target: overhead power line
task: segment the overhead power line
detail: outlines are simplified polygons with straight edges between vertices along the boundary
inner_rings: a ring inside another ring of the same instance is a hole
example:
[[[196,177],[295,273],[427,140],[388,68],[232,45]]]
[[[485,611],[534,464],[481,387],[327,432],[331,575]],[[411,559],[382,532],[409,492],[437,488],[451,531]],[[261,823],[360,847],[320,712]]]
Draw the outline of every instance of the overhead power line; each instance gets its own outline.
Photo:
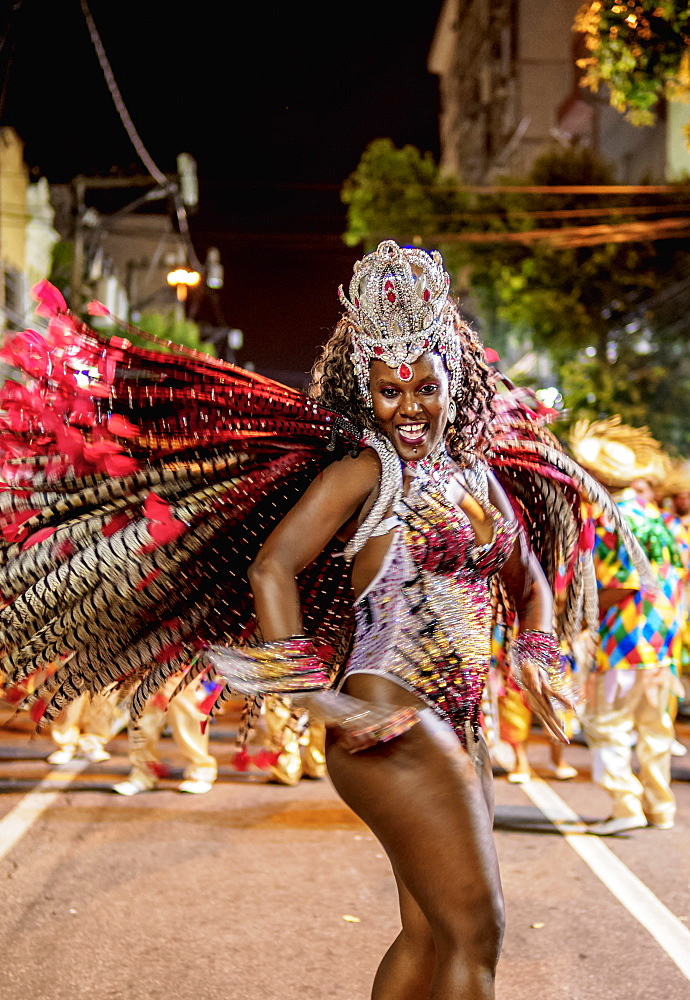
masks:
[[[450,181],[442,183],[419,185],[422,190],[436,193],[454,191],[464,193],[487,194],[575,194],[598,195],[655,194],[684,194],[690,192],[690,184],[652,185],[464,185],[459,181]],[[343,183],[329,182],[309,182],[223,178],[209,181],[210,186],[221,188],[245,188],[308,191],[338,192],[343,188]],[[387,190],[406,190],[411,185],[404,183],[394,183],[387,180],[381,180]]]
[[[623,242],[634,242],[684,238],[690,231],[690,218],[663,219],[646,222],[629,222],[618,225],[602,225],[540,229],[517,232],[470,232],[437,234],[425,238],[427,242],[440,243],[505,243],[509,242],[530,244],[537,242],[548,242],[557,247],[571,247]]]
[[[534,185],[507,185],[467,186],[460,184],[449,189],[481,194],[503,194],[507,193],[530,194],[557,194],[561,195],[574,194],[601,195],[632,194],[678,194],[690,191],[690,185]],[[437,190],[448,190],[449,186],[437,185]]]
[[[573,218],[642,215],[660,215],[670,213],[690,212],[690,204],[667,204],[640,206],[595,207],[578,209],[544,210],[521,210],[517,211],[509,210],[502,212],[498,211],[492,212],[485,210],[470,211],[434,216],[438,219],[449,220],[469,219],[474,220],[492,220],[503,214],[512,218],[541,219],[569,219]]]
[[[162,187],[170,188],[169,178],[160,170],[146,148],[134,124],[125,104],[120,90],[116,81],[101,38],[90,11],[87,0],[80,0],[82,11],[108,88],[121,121],[141,161],[157,184]],[[190,262],[196,269],[201,270],[202,266],[195,251],[191,238],[186,210],[178,186],[170,191],[175,204],[175,213],[179,230],[186,247]]]
[[[104,77],[120,119],[140,159],[155,181],[160,185],[167,185],[167,179],[165,175],[157,166],[145,147],[137,131],[126,107],[103,45],[102,41],[88,6],[87,0],[80,0],[82,10]]]

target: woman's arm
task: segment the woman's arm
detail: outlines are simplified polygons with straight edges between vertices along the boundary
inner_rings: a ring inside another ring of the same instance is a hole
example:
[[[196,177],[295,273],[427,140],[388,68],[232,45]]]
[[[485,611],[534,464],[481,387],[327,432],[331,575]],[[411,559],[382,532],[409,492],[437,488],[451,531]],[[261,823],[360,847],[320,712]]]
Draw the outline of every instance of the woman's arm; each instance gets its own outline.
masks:
[[[256,614],[263,641],[272,641],[300,633],[302,628],[296,577],[322,550],[342,525],[353,518],[378,485],[381,464],[375,451],[367,449],[355,458],[346,457],[327,467],[311,484],[305,493],[267,539],[249,570],[249,577],[253,593]]]
[[[600,616],[603,618],[610,608],[617,604],[621,603],[631,596],[638,592],[634,589],[613,587],[614,588],[601,588],[598,592],[598,596]]]
[[[342,526],[355,518],[369,498],[375,497],[380,477],[380,462],[374,450],[367,449],[354,459],[348,457],[332,464],[311,484],[303,496],[264,543],[249,571],[257,619],[264,642],[269,643],[302,633],[302,626],[296,577],[319,553]],[[399,736],[417,723],[419,717],[413,708],[381,709],[355,698],[328,690],[316,690],[310,693],[293,695],[296,701],[328,726],[339,730],[341,743],[352,753]],[[314,663],[312,651],[310,669],[319,669],[318,657]]]
[[[522,536],[518,535],[511,554],[500,572],[501,579],[515,604],[519,627],[519,636],[533,631],[551,636],[553,632],[553,595],[540,564]],[[573,707],[569,699],[553,688],[551,679],[537,656],[533,659],[525,658],[520,664],[519,682],[524,691],[528,706],[539,718],[546,729],[554,739],[567,743],[567,739],[553,707],[554,698],[567,707]],[[489,495],[491,503],[508,519],[513,521],[515,516],[505,493],[493,475],[489,473]]]
[[[500,573],[501,579],[515,604],[520,630],[530,629],[548,632],[553,632],[553,595],[539,562],[522,536],[519,534],[512,551]],[[494,507],[509,521],[515,521],[515,516],[505,492],[497,481],[494,475],[489,473],[489,498]]]

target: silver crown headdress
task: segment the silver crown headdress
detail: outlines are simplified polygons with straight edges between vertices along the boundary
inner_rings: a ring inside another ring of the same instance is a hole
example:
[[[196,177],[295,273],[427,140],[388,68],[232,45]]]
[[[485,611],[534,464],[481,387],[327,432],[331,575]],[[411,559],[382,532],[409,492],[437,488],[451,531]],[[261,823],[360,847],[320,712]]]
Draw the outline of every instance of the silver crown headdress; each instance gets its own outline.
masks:
[[[381,242],[376,251],[369,254],[355,264],[347,298],[341,285],[338,294],[356,328],[352,336],[354,364],[360,393],[370,406],[369,369],[371,360],[380,360],[393,369],[402,381],[410,381],[414,375],[411,366],[424,352],[436,350],[443,356],[450,376],[451,398],[457,395],[459,375],[460,344],[451,323],[444,321],[444,310],[447,302],[450,280],[438,250],[431,253],[421,249],[399,247],[393,240]]]

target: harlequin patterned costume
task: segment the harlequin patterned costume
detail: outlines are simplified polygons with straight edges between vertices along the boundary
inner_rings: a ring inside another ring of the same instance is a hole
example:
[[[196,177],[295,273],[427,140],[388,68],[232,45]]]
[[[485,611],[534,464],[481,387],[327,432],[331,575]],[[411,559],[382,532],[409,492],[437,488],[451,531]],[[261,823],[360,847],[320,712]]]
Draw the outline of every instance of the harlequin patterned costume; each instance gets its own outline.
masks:
[[[60,664],[23,702],[39,725],[49,723],[69,700],[117,685],[133,689],[133,713],[183,665],[195,661],[184,680],[189,683],[205,666],[198,652],[212,643],[230,647],[255,641],[256,625],[246,572],[263,541],[326,465],[346,452],[374,445],[383,459],[379,497],[345,554],[351,557],[393,509],[400,520],[399,538],[390,551],[390,573],[403,573],[406,598],[418,587],[422,603],[409,606],[417,628],[418,674],[408,680],[441,714],[474,723],[488,645],[487,575],[499,566],[509,544],[500,529],[493,550],[472,552],[467,524],[427,488],[416,498],[403,499],[401,463],[387,439],[368,439],[350,422],[301,393],[188,349],[164,343],[170,353],[136,347],[124,338],[105,340],[69,312],[58,290],[44,282],[38,287],[39,313],[49,320],[45,337],[31,330],[7,340],[1,356],[23,375],[23,381],[6,381],[1,397],[0,588],[0,642],[7,685],[22,685],[27,677],[55,660]],[[566,636],[594,613],[588,550],[581,542],[580,496],[617,515],[609,496],[563,452],[544,426],[553,413],[510,391],[499,398],[489,458],[551,583],[562,566],[569,595],[557,625]],[[353,600],[347,559],[339,558],[341,545],[334,539],[298,578],[304,623],[328,668],[314,683],[330,684],[346,661],[353,630]],[[365,609],[382,606],[387,596],[375,587],[357,607],[359,630],[353,665],[366,658]],[[481,501],[486,468],[470,459],[462,470],[470,491]],[[509,620],[514,613],[498,582],[491,587],[495,614]],[[477,650],[470,649],[466,632],[479,615],[482,631]],[[644,572],[644,560],[623,522],[620,531]],[[460,616],[445,597],[452,588],[467,610]],[[257,693],[282,690],[267,681]],[[400,659],[407,640],[400,632]]]
[[[617,504],[643,546],[656,572],[658,587],[653,601],[643,592],[625,549],[620,545],[614,528],[601,519],[596,522],[595,556],[599,586],[605,588],[623,587],[633,591],[629,599],[609,608],[600,625],[601,641],[597,657],[597,671],[640,668],[676,667],[681,620],[679,612],[682,602],[683,579],[681,558],[671,532],[665,523],[655,503],[642,504],[636,498],[624,496]]]
[[[670,782],[671,758],[674,730],[669,710],[677,680],[673,677],[681,624],[679,610],[682,600],[681,562],[675,543],[655,504],[643,504],[631,496],[617,505],[646,551],[657,576],[658,588],[653,598],[645,592],[615,529],[605,517],[596,522],[595,566],[600,587],[609,589],[622,588],[631,592],[624,600],[613,605],[602,618],[595,674],[590,681],[590,692],[584,724],[593,759],[592,776],[611,796],[612,818],[672,826],[676,805]],[[636,753],[640,764],[639,775],[633,774],[631,758],[631,732],[637,732]]]

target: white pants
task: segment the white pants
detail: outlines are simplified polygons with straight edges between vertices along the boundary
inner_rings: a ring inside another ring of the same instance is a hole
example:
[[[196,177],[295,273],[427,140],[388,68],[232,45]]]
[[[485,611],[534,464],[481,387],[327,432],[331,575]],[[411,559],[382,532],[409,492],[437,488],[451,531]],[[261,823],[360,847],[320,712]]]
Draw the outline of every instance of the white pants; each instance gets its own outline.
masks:
[[[309,720],[299,724],[289,698],[276,695],[268,695],[264,701],[265,720],[267,735],[267,745],[270,750],[279,753],[279,757],[271,769],[272,778],[276,782],[287,785],[296,785],[302,777],[320,779],[326,775],[325,746],[326,727],[324,723]]]
[[[201,677],[194,681],[175,696],[171,697],[180,680],[180,674],[171,677],[159,694],[147,702],[143,713],[137,722],[129,727],[129,755],[132,768],[129,778],[149,788],[155,787],[161,768],[158,747],[162,732],[166,724],[170,725],[175,746],[185,759],[184,778],[190,780],[214,782],[217,776],[217,764],[215,758],[209,754],[209,727],[202,732],[202,725],[208,718],[198,707],[205,697]],[[166,698],[170,699],[165,708]]]
[[[71,748],[79,752],[86,752],[103,748],[113,736],[113,724],[119,693],[115,691],[105,694],[98,694],[92,697],[84,693],[66,706],[56,721],[51,725],[50,732],[52,738],[59,748]]]
[[[652,824],[674,819],[676,809],[675,798],[670,788],[671,749],[674,739],[674,729],[669,711],[673,680],[669,668],[650,668],[634,670],[613,670],[590,678],[593,683],[583,722],[588,742],[592,752],[592,779],[609,792],[612,799],[612,815],[616,818],[640,817],[644,814]],[[633,735],[637,732],[636,750],[640,766],[639,779],[633,774],[631,763]]]

